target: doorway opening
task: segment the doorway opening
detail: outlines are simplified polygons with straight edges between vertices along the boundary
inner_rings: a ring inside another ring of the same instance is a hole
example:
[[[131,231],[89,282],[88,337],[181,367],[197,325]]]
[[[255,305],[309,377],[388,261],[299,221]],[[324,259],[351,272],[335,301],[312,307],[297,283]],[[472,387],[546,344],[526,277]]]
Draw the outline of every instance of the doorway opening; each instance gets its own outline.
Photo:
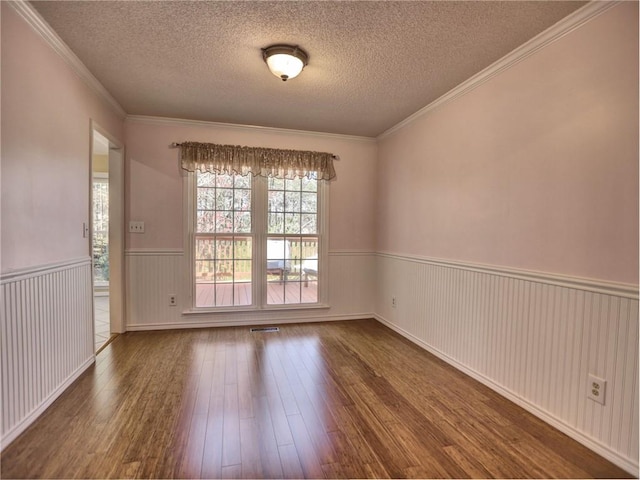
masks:
[[[109,167],[108,157],[109,147],[108,140],[97,132],[94,132],[93,139],[92,166],[92,242],[94,313],[94,326],[95,348],[96,352],[108,341],[111,335],[109,311]]]
[[[97,354],[116,335],[123,332],[123,249],[124,245],[123,228],[123,194],[124,176],[122,148],[111,140],[93,123],[91,142],[91,236],[90,248],[93,269],[94,350]]]

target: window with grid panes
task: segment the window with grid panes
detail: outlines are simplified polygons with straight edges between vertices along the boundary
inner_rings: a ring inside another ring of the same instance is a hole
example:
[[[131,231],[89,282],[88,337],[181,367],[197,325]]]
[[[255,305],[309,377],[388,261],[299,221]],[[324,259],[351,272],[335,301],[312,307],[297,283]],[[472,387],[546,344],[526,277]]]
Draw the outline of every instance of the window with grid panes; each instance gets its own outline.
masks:
[[[319,209],[320,184],[315,177],[290,180],[270,178],[196,172],[194,252],[195,292],[194,304],[197,308],[218,307],[236,307],[317,304],[320,298],[318,292],[320,246]]]
[[[252,176],[226,175],[197,172],[196,215],[196,226],[194,251],[195,263],[196,307],[245,306],[252,304],[252,286],[253,236],[251,211],[252,201]]]
[[[268,178],[267,245],[267,273],[268,291],[267,304],[285,304],[314,303],[318,301],[317,292],[318,258],[318,183],[316,179],[303,177],[292,180]]]

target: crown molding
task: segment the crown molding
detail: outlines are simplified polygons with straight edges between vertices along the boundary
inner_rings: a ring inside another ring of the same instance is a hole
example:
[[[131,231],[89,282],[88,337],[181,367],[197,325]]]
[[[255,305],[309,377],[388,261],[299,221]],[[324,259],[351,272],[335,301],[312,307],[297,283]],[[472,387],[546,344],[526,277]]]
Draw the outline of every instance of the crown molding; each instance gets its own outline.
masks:
[[[155,125],[189,126],[214,127],[257,132],[273,133],[330,138],[339,140],[369,143],[377,143],[376,137],[369,137],[310,131],[251,125],[234,124],[208,121],[183,119],[165,117],[138,115],[127,115],[125,122]]]
[[[619,1],[605,1],[593,0],[531,39],[478,73],[463,82],[431,103],[416,112],[379,135],[375,138],[380,140],[396,132],[419,118],[443,105],[468,93],[497,75],[510,68],[585,24],[597,16],[623,2]]]
[[[250,125],[246,125],[138,115],[129,115],[40,15],[27,0],[11,0],[7,2],[69,65],[90,88],[110,105],[118,115],[127,121],[152,124],[201,126],[230,128],[236,129],[321,137],[370,143],[385,138],[433,110],[471,91],[497,75],[578,28],[597,16],[622,2],[620,1],[602,1],[594,0],[558,22],[546,30],[432,102],[376,137],[357,136]]]
[[[64,42],[28,1],[24,0],[12,0],[7,2],[56,53],[61,56],[72,69],[84,82],[91,90],[107,102],[122,119],[127,116],[126,112],[121,106]]]

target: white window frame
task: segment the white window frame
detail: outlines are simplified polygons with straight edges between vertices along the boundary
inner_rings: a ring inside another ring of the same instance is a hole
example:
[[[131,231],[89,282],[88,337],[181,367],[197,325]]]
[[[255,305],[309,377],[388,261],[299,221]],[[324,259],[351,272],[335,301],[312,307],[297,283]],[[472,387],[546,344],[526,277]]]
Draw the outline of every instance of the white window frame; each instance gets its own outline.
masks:
[[[196,292],[195,269],[196,199],[197,189],[195,172],[183,171],[183,212],[185,239],[184,269],[188,280],[187,309],[182,313],[210,313],[264,311],[303,310],[329,307],[328,296],[328,286],[329,266],[328,258],[329,226],[329,182],[322,180],[317,181],[318,204],[317,219],[317,234],[313,235],[318,237],[318,297],[316,303],[304,303],[267,305],[267,286],[266,282],[267,244],[268,178],[260,176],[252,177],[252,224],[254,243],[254,256],[252,263],[252,306],[229,306],[195,307]]]

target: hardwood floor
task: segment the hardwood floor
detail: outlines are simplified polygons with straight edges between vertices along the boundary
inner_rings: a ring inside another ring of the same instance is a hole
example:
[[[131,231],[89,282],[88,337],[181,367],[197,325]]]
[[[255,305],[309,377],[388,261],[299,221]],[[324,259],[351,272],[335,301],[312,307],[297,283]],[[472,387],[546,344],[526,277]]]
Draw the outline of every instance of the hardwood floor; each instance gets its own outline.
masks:
[[[495,393],[372,320],[314,324],[285,325],[273,333],[250,333],[248,327],[129,333],[119,336],[99,354],[95,365],[80,377],[33,425],[1,454],[1,478],[402,478],[532,478],[630,477],[623,471]]]

